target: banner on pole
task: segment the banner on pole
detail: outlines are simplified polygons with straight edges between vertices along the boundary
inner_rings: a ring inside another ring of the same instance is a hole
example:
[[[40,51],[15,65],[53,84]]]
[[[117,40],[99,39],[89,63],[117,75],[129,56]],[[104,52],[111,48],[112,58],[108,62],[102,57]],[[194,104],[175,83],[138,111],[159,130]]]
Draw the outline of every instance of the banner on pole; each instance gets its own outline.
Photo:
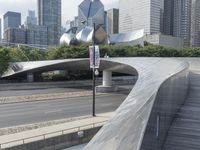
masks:
[[[95,59],[94,56],[94,47],[93,46],[89,46],[89,50],[90,60],[90,68],[94,68],[98,69],[100,65],[100,53],[99,46],[95,46]],[[95,65],[94,63],[95,61]]]

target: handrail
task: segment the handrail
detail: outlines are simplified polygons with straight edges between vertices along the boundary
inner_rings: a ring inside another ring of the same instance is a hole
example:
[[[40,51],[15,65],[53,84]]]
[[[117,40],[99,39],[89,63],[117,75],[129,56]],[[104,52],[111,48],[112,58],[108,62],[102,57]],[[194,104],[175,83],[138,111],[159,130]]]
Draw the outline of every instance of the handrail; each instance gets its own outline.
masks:
[[[76,133],[77,132],[79,132],[84,130],[85,129],[81,130],[81,128],[85,127],[92,126],[92,128],[98,127],[100,126],[95,126],[101,123],[104,123],[108,121],[109,120],[105,120],[105,121],[98,122],[85,125],[71,128],[69,128],[57,131],[51,132],[48,133],[35,136],[33,136],[29,137],[16,140],[10,141],[11,142],[0,143],[0,150],[1,150],[3,145],[5,145],[17,142],[22,142],[22,144],[18,144],[15,146],[20,145],[24,145],[25,143],[26,145],[26,140],[28,140],[41,137],[41,139],[45,140],[48,139],[47,135],[55,134],[60,132],[61,134],[61,136],[66,134],[63,133],[66,131],[67,131],[75,129],[77,129]],[[29,143],[31,142],[27,142],[28,143]]]

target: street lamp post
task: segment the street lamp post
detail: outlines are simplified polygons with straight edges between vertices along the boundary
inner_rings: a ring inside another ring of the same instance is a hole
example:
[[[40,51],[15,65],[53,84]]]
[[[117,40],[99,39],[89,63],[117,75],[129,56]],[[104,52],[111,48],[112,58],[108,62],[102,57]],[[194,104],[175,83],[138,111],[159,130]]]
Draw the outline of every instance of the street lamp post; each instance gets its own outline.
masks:
[[[95,56],[96,58],[95,53],[96,53],[95,50],[95,43],[96,45],[95,38],[95,22],[93,25],[93,114],[92,114],[94,118],[96,116],[95,111],[95,99],[96,89],[95,88],[96,84],[95,80],[96,82],[95,73],[95,62],[96,64],[95,60]]]
[[[92,39],[93,43],[93,51],[92,49],[93,53],[93,57],[92,55],[93,59],[92,61],[93,65],[92,67],[93,81],[93,97],[92,112],[92,116],[95,117],[96,117],[95,108],[95,100],[96,88],[96,84],[95,69],[95,65],[96,67],[95,63],[97,63],[95,61],[96,57],[95,59],[96,55],[96,51],[95,48],[96,44],[95,37],[95,32],[96,28],[95,27],[95,23],[93,23],[93,35]],[[84,24],[88,21],[83,21],[80,23]],[[87,24],[88,26],[88,23]]]

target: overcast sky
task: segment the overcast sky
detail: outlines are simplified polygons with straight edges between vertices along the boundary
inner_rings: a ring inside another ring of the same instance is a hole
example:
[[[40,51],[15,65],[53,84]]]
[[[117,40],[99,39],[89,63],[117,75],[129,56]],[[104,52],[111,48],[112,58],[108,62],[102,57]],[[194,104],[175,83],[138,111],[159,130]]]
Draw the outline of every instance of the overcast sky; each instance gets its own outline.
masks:
[[[28,10],[35,10],[37,14],[37,0],[0,0],[0,18],[3,18],[3,14],[4,14],[8,11],[12,11],[21,12],[22,16],[22,25],[24,22],[25,18],[27,15]],[[62,25],[65,26],[65,22],[68,20],[71,20],[75,17],[73,16],[77,16],[78,12],[78,5],[84,0],[62,0]],[[118,0],[100,0],[104,3],[105,7],[106,10],[114,7],[117,8],[118,6]]]

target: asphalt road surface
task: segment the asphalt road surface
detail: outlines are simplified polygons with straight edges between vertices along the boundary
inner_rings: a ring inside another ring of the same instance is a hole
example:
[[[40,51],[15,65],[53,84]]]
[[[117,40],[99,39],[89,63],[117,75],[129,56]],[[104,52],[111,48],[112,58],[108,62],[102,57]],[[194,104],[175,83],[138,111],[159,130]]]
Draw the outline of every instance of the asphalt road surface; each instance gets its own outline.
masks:
[[[90,115],[92,112],[92,98],[93,97],[90,96],[86,97],[77,97],[73,98],[59,99],[51,101],[46,101],[34,102],[22,103],[4,104],[0,105],[0,128],[10,127],[15,126],[21,125],[41,122],[55,120],[68,118],[81,116]],[[97,113],[101,113],[110,112],[116,110],[123,101],[126,98],[127,94],[109,94],[107,95],[101,95],[96,97],[96,111]],[[4,95],[10,95],[8,93]]]

